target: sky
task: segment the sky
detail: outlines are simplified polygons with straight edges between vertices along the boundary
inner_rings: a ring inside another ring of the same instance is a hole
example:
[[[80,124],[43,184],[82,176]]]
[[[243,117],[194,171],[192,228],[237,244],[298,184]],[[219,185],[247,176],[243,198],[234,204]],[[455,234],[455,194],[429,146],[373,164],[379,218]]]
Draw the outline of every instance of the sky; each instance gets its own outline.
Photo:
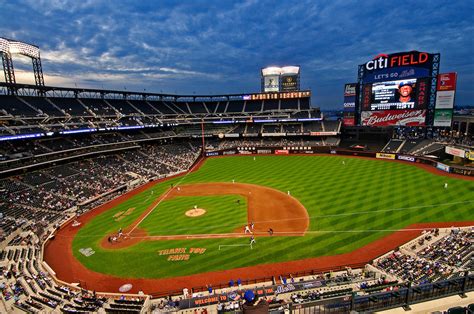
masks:
[[[31,0],[0,0],[0,36],[39,45],[46,85],[58,86],[113,89],[178,94],[230,94],[260,92],[260,69],[269,66],[300,65],[301,69],[301,89],[310,89],[312,93],[312,104],[326,110],[342,108],[344,84],[357,81],[357,67],[379,54],[415,50],[441,54],[441,72],[458,72],[456,105],[474,105],[474,1],[355,1],[343,0],[323,1],[281,1],[251,0],[246,1],[208,0],[167,1]],[[18,83],[34,83],[30,59],[14,55],[13,62]],[[6,81],[1,73],[0,81]]]

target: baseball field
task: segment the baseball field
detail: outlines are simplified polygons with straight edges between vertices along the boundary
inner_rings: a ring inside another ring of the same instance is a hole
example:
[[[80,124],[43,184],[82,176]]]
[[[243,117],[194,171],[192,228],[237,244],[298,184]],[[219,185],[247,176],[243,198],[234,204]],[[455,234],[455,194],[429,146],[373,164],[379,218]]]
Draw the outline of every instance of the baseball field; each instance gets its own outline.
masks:
[[[347,253],[415,223],[474,221],[474,182],[435,174],[407,163],[370,159],[333,156],[241,156],[206,159],[198,169],[187,174],[154,184],[86,221],[73,232],[72,244],[63,248],[72,250],[73,258],[90,271],[110,275],[116,278],[162,278],[183,276],[243,267]],[[250,246],[250,234],[244,234],[244,225],[254,222],[255,243]],[[117,236],[121,228],[122,236]]]

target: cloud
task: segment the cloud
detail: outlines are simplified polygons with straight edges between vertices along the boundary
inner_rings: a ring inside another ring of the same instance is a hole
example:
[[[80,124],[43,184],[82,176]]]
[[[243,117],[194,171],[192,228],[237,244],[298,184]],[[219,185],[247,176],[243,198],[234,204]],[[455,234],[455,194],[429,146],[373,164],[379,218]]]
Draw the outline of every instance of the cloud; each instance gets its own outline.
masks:
[[[301,86],[313,88],[313,102],[325,108],[341,108],[343,83],[356,81],[357,66],[379,53],[415,50],[442,53],[441,65],[442,71],[459,71],[459,92],[456,98],[458,103],[470,101],[469,86],[474,85],[473,42],[469,35],[474,31],[471,16],[473,5],[469,2],[444,2],[436,0],[429,5],[419,2],[407,2],[408,11],[396,10],[400,2],[368,0],[361,4],[343,0],[314,2],[308,0],[293,2],[253,1],[233,2],[200,0],[183,2],[166,1],[148,2],[122,1],[118,4],[112,1],[23,0],[17,3],[3,1],[0,13],[0,35],[40,45],[46,84],[65,85],[74,82],[102,88],[132,86],[138,90],[162,91],[184,93],[243,93],[260,91],[260,68],[270,65],[300,65],[302,70]],[[28,60],[14,61],[21,70],[28,70]]]

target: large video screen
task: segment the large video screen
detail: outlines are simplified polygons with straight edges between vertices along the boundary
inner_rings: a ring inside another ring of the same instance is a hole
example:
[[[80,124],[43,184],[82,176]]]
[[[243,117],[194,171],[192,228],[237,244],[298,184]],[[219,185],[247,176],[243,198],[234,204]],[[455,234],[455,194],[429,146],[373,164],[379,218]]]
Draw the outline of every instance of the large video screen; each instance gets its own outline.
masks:
[[[265,76],[264,79],[264,92],[278,92],[279,90],[279,76],[275,75],[270,75],[272,76]]]
[[[425,109],[427,100],[428,90],[428,83],[426,79],[406,79],[404,80],[398,80],[374,83],[364,85],[363,90],[362,110],[368,110],[372,111],[387,110],[416,109]]]

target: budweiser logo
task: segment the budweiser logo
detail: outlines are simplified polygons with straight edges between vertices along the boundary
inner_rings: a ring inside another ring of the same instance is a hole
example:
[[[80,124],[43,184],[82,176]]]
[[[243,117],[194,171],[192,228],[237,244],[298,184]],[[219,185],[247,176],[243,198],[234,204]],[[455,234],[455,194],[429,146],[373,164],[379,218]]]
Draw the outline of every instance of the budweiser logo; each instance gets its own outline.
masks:
[[[372,112],[374,113],[368,112],[369,117],[365,116],[362,124],[369,126],[380,125],[390,125],[395,124],[406,125],[407,123],[416,122],[420,124],[424,122],[424,110],[415,110],[413,111],[407,111],[392,113],[388,112],[378,113]]]

